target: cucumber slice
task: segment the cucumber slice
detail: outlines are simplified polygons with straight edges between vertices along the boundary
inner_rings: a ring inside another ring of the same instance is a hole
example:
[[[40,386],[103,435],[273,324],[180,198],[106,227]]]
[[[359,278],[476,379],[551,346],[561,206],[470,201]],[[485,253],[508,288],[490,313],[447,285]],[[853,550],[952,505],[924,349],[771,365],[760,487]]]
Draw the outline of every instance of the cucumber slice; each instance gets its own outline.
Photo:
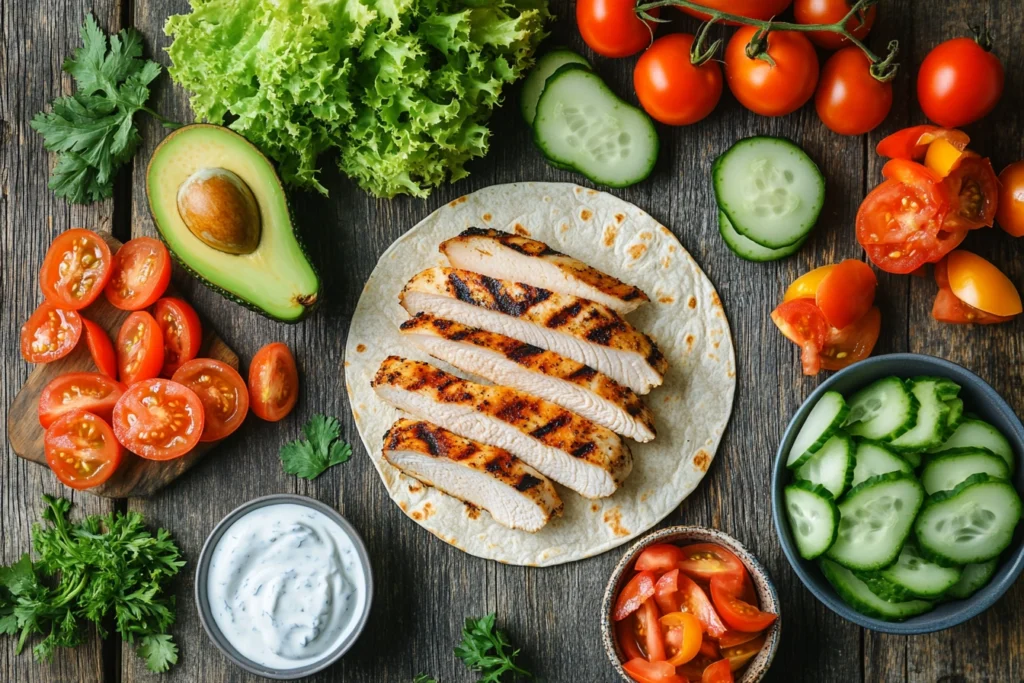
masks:
[[[855,487],[872,477],[893,472],[912,473],[913,467],[903,458],[881,444],[869,441],[858,441],[855,452],[855,466],[851,486]]]
[[[1006,461],[1011,474],[1014,470],[1015,460],[1013,449],[1006,437],[990,424],[977,418],[965,417],[961,422],[954,433],[944,443],[930,451],[934,454],[953,449],[965,447],[984,448],[1001,457]]]
[[[964,405],[962,399],[955,398],[945,401],[950,410],[947,420],[944,441],[948,440],[959,427],[964,419]]]
[[[561,67],[548,79],[537,104],[537,111],[534,123],[534,140],[545,156],[555,164],[570,168],[582,174],[595,183],[612,187],[627,187],[643,180],[653,171],[659,148],[659,140],[651,119],[642,111],[619,99],[597,75],[580,65],[570,64]]]
[[[933,607],[933,603],[921,600],[912,600],[901,602],[889,602],[875,595],[861,579],[848,569],[823,558],[818,561],[822,572],[842,599],[853,608],[864,615],[891,621],[898,621],[927,612]]]
[[[975,474],[951,491],[945,491],[932,495],[924,505],[913,527],[919,547],[930,558],[940,563],[964,565],[983,562],[995,558],[1010,545],[1014,530],[1021,517],[1022,506],[1020,497],[1012,485],[1006,480],[992,478],[986,474]]]
[[[880,598],[889,602],[901,602],[912,598],[904,588],[895,585],[881,576],[879,572],[853,572],[857,577],[865,583],[870,591]]]
[[[761,245],[738,233],[724,212],[718,210],[718,216],[719,232],[728,248],[737,256],[748,261],[761,262],[778,260],[791,255],[800,249],[805,242],[806,238],[799,240],[794,244],[778,249],[772,249]]]
[[[899,590],[902,594],[901,600],[912,598],[937,599],[960,580],[963,570],[959,567],[943,567],[928,560],[922,556],[914,543],[908,541],[904,546],[895,564],[879,572],[880,577]]]
[[[1004,460],[984,449],[963,448],[946,451],[939,455],[931,457],[921,473],[921,481],[927,494],[953,490],[973,474],[984,473],[998,479],[1009,479],[1009,470]]]
[[[916,452],[901,452],[900,455],[915,469],[920,466],[922,461],[922,457],[920,453]]]
[[[919,406],[918,401],[899,377],[886,377],[875,382],[854,394],[850,401],[850,410],[845,424],[850,434],[874,440],[889,441],[903,434],[914,426]]]
[[[829,558],[852,570],[870,571],[883,568],[895,561],[911,531],[916,516],[924,500],[924,491],[919,482],[911,475],[895,472],[873,477],[851,490],[839,505],[840,519],[837,540],[827,552]]]
[[[911,393],[918,400],[919,408],[915,423],[910,429],[889,442],[889,446],[899,451],[919,453],[939,445],[944,440],[950,408],[941,398],[939,388],[940,379],[924,377],[910,380]]]
[[[960,580],[947,591],[947,598],[966,599],[988,583],[994,574],[998,566],[998,558],[994,558],[983,563],[969,564],[964,567]]]
[[[737,232],[760,245],[773,250],[793,245],[805,238],[814,227],[824,203],[825,183],[819,168],[799,146],[784,138],[760,136],[740,140],[715,160],[712,171],[714,190],[719,207],[727,216]]]
[[[520,104],[521,112],[528,125],[532,126],[536,115],[537,104],[548,79],[557,69],[566,64],[578,64],[590,70],[591,65],[584,57],[568,49],[560,48],[547,53],[538,59],[536,64],[525,79],[520,97]]]
[[[786,487],[784,491],[784,501],[788,519],[800,556],[806,559],[814,559],[826,551],[835,540],[838,528],[839,512],[834,501],[828,491],[822,487],[805,481],[798,481]]]
[[[787,467],[794,468],[801,466],[830,439],[844,422],[848,409],[843,396],[837,392],[832,391],[824,393],[808,415],[794,441],[787,458]]]
[[[852,439],[844,434],[837,433],[795,471],[795,478],[824,487],[837,500],[849,486],[853,476],[854,464],[854,445]]]
[[[940,400],[947,402],[957,398],[962,386],[947,378],[928,378],[934,380],[938,391]]]

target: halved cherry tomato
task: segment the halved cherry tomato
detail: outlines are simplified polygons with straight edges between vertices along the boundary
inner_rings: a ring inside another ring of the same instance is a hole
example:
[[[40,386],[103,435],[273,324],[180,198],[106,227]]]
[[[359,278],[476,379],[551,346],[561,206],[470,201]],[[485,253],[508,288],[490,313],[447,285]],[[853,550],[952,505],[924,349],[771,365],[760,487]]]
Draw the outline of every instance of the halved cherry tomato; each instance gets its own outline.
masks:
[[[153,316],[144,311],[134,311],[124,322],[117,336],[116,347],[120,379],[127,385],[159,376],[164,363],[164,343],[160,328]]]
[[[750,640],[729,648],[723,648],[721,653],[722,657],[728,660],[731,671],[735,672],[744,666],[761,651],[766,641],[766,637],[764,633],[758,633]]]
[[[1014,317],[1007,317],[995,316],[973,308],[959,299],[949,288],[942,288],[937,294],[932,309],[931,314],[934,319],[940,322],[955,324],[998,324],[1010,321]]]
[[[91,488],[108,480],[116,470],[121,461],[122,449],[109,425],[100,417],[84,410],[75,410],[65,414],[50,425],[44,437],[44,448],[48,465],[61,482],[70,487],[79,490]]]
[[[674,569],[667,572],[658,578],[655,587],[655,600],[663,613],[669,613],[679,611],[680,607],[680,599],[677,594],[679,590],[679,569]]]
[[[758,632],[747,632],[731,630],[719,637],[718,645],[723,651],[751,641],[759,637],[762,633]]]
[[[941,186],[949,201],[950,209],[944,222],[944,229],[948,231],[961,230],[969,230],[992,226],[995,218],[999,196],[999,182],[989,160],[969,152],[964,154],[959,163],[942,181]]]
[[[1001,228],[1008,233],[1016,237],[1024,236],[1024,161],[1019,161],[1009,165],[1000,172],[998,179],[1000,187],[1000,192],[997,204],[997,220]]]
[[[1003,92],[1005,75],[1003,66],[998,57],[974,39],[962,37],[946,41],[932,49],[925,58],[918,71],[917,82],[918,100],[922,110],[929,119],[941,125],[951,128],[969,124],[985,116],[996,106]]]
[[[171,259],[166,247],[157,239],[146,237],[140,237],[131,240],[123,245],[114,255],[112,272],[104,292],[109,302],[118,309],[134,311],[147,308],[163,295],[169,284],[171,273]]]
[[[129,450],[142,457],[153,460],[167,460],[179,457],[190,451],[199,442],[204,426],[204,415],[202,403],[198,396],[188,388],[170,380],[162,379],[147,379],[130,386],[115,405],[112,417],[113,429],[118,441]]]
[[[20,348],[23,358],[30,363],[44,363],[54,361],[67,355],[74,349],[82,333],[82,318],[77,312],[58,308],[45,300],[21,327],[20,336]]]
[[[703,630],[710,636],[716,638],[725,633],[728,629],[718,614],[702,588],[685,574],[680,573],[677,578],[679,587],[678,596],[680,607],[678,611],[688,612],[695,615],[701,622]]]
[[[85,410],[96,415],[105,420],[109,420],[114,406],[127,387],[104,374],[87,372],[77,372],[60,375],[45,386],[40,395],[38,407],[39,420],[42,427],[47,428],[65,414],[78,410]]]
[[[728,660],[724,659],[710,665],[704,669],[700,683],[734,683],[734,679],[730,665]]]
[[[840,330],[860,320],[870,309],[874,301],[877,284],[877,278],[872,268],[860,260],[848,259],[838,264],[820,283],[815,296],[815,302],[831,326]]]
[[[956,249],[945,258],[946,274],[951,291],[962,301],[972,307],[995,316],[1011,317],[1022,313],[1022,302],[1019,292],[1012,282],[992,263],[973,253]]]
[[[695,615],[681,612],[671,612],[661,617],[660,622],[665,633],[666,653],[669,657],[668,662],[674,666],[679,666],[693,659],[702,649],[703,639],[702,626]]]
[[[677,675],[673,666],[665,661],[651,662],[641,658],[636,658],[623,663],[623,669],[638,683],[685,683],[684,679]]]
[[[636,613],[630,615],[625,619],[615,623],[616,636],[621,650],[625,660],[645,657],[637,643],[635,628]]]
[[[642,643],[649,661],[663,661],[667,659],[663,631],[660,622],[660,613],[654,600],[649,597],[636,615],[636,623],[638,630],[638,641]]]
[[[699,543],[682,547],[684,556],[678,565],[681,571],[692,578],[708,580],[716,576],[725,576],[740,583],[746,573],[746,568],[736,555],[722,546],[710,543]]]
[[[69,310],[80,310],[93,302],[103,290],[111,276],[112,262],[111,250],[103,238],[91,230],[76,228],[65,231],[52,242],[45,256],[39,275],[40,287],[47,300],[56,306]]]
[[[635,12],[636,4],[635,0],[579,0],[576,4],[576,18],[580,35],[589,47],[599,54],[608,57],[624,57],[634,55],[648,46],[653,38],[654,25],[639,18]],[[652,16],[658,18],[660,10],[656,8],[648,12]]]
[[[855,323],[841,330],[834,328],[830,330],[820,356],[822,369],[833,371],[845,368],[870,356],[879,338],[881,322],[881,313],[877,307],[872,307],[862,318]]]
[[[762,631],[772,624],[777,618],[775,614],[763,612],[755,606],[738,598],[729,582],[720,577],[716,577],[711,579],[711,592],[714,605],[722,619],[726,623],[733,629],[743,631]]]
[[[696,67],[690,62],[690,51],[695,38],[692,34],[676,33],[658,38],[641,56],[635,66],[633,76],[634,89],[641,104],[652,118],[669,125],[688,125],[703,119],[711,113],[719,102],[723,88],[721,67],[712,60]]]
[[[87,345],[94,363],[101,372],[109,377],[117,379],[117,361],[112,342],[106,332],[97,324],[83,317],[82,321]]]
[[[814,269],[797,278],[787,289],[784,296],[784,301],[788,301],[796,299],[807,298],[814,299],[817,293],[818,287],[823,279],[835,268],[835,265],[826,265]]]
[[[172,380],[190,388],[203,402],[205,425],[200,441],[214,441],[227,437],[241,426],[248,412],[249,400],[245,382],[238,372],[228,364],[214,359],[202,358],[186,362],[175,371]]]
[[[659,575],[677,568],[684,555],[684,551],[678,546],[670,544],[655,544],[646,548],[637,559],[635,566],[635,571],[651,571]]]
[[[849,14],[852,3],[847,0],[795,0],[793,10],[796,21],[801,24],[836,24]],[[869,33],[877,14],[877,6],[871,6],[867,10],[854,15],[844,26],[855,38],[862,39]],[[850,40],[840,34],[824,31],[810,31],[808,36],[812,42],[825,49],[835,50],[850,44]]]
[[[830,327],[824,317],[812,299],[797,299],[781,303],[771,314],[771,318],[786,338],[800,346],[803,371],[805,375],[816,375],[820,369],[820,353],[825,343]]]
[[[930,125],[920,125],[899,130],[880,141],[876,147],[876,153],[881,156],[894,159],[920,160],[925,158],[929,145],[937,139],[943,139],[961,151],[967,147],[970,139],[967,134],[955,129],[945,129]]]
[[[181,365],[197,356],[202,342],[202,327],[198,316],[194,309],[184,300],[174,297],[164,297],[157,301],[153,309],[153,315],[162,333],[164,349],[164,363],[160,375],[170,378]]]
[[[928,145],[923,164],[942,178],[945,178],[957,167],[968,152],[967,150],[958,148],[945,139],[937,139]]]
[[[248,383],[252,411],[260,418],[267,421],[279,421],[290,413],[298,399],[298,374],[294,358],[289,348],[284,343],[276,342],[262,347],[255,355],[250,364]]]
[[[725,55],[726,79],[730,89],[742,105],[753,112],[766,116],[782,116],[797,110],[807,102],[814,93],[818,81],[819,67],[817,55],[811,42],[801,33],[793,31],[772,31],[767,35],[768,53],[774,64],[759,58],[752,58],[747,55],[746,48],[758,31],[757,27],[745,26],[738,29],[727,44]]]
[[[626,585],[618,595],[613,612],[613,620],[619,621],[636,611],[651,597],[655,595],[655,575],[647,570],[636,574]]]
[[[839,134],[852,136],[865,134],[880,125],[890,112],[893,97],[891,82],[880,82],[871,73],[872,63],[860,48],[852,46],[840,50],[825,62],[815,96],[815,107],[821,121],[831,130]]]

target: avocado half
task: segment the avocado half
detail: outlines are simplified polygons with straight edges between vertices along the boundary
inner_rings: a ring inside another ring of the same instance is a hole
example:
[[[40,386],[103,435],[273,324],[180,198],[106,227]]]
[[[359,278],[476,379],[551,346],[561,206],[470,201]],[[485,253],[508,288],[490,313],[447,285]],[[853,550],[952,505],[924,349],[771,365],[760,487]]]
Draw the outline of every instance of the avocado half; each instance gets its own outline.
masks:
[[[168,135],[155,150],[148,165],[146,185],[150,211],[161,237],[177,261],[196,278],[230,300],[276,320],[292,323],[301,320],[318,304],[321,282],[295,229],[287,197],[271,162],[245,138],[225,127],[207,124],[183,126]]]

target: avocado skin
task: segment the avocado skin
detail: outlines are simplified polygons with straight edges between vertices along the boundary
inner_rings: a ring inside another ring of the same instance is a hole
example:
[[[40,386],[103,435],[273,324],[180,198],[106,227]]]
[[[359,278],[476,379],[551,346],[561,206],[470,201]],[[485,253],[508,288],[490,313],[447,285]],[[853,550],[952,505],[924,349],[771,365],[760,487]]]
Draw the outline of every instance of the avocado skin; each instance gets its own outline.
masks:
[[[288,324],[295,324],[301,322],[319,307],[322,297],[322,280],[319,270],[311,258],[309,250],[300,234],[296,229],[293,204],[280,179],[273,164],[251,143],[242,136],[226,127],[209,124],[191,124],[171,132],[159,143],[151,156],[146,176],[147,200],[148,208],[159,238],[167,247],[173,259],[181,268],[208,288],[231,302],[276,321]],[[288,227],[300,253],[311,271],[316,283],[314,294],[316,298],[312,304],[302,306],[299,316],[288,318],[274,315],[261,307],[256,303],[243,298],[213,282],[196,270],[183,255],[173,248],[165,235],[149,194],[152,164],[165,144],[173,139],[177,133],[195,128],[215,129],[241,139],[256,154],[265,159],[274,171],[276,181],[282,195],[288,220]]]

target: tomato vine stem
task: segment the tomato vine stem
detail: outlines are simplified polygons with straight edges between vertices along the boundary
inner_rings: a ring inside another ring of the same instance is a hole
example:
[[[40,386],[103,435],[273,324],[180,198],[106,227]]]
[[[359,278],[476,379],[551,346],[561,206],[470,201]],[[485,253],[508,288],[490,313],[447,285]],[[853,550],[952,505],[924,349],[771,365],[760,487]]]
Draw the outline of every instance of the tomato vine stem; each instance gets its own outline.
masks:
[[[696,11],[708,17],[699,30],[691,51],[691,62],[698,66],[713,58],[723,44],[720,39],[707,46],[709,28],[717,22],[730,22],[759,29],[747,47],[746,54],[752,59],[760,59],[773,63],[767,51],[768,47],[767,35],[770,31],[823,32],[841,35],[865,54],[872,61],[871,73],[873,77],[882,82],[890,81],[895,75],[899,64],[894,61],[898,53],[898,41],[890,41],[885,56],[879,56],[871,50],[846,27],[850,19],[859,19],[861,23],[855,29],[864,23],[866,10],[877,4],[878,0],[857,0],[843,18],[837,22],[829,24],[802,24],[773,20],[760,20],[707,7],[692,0],[654,0],[650,2],[640,2],[635,9],[638,16],[647,23],[667,23],[667,20],[651,16],[650,10],[662,7],[673,6]]]

